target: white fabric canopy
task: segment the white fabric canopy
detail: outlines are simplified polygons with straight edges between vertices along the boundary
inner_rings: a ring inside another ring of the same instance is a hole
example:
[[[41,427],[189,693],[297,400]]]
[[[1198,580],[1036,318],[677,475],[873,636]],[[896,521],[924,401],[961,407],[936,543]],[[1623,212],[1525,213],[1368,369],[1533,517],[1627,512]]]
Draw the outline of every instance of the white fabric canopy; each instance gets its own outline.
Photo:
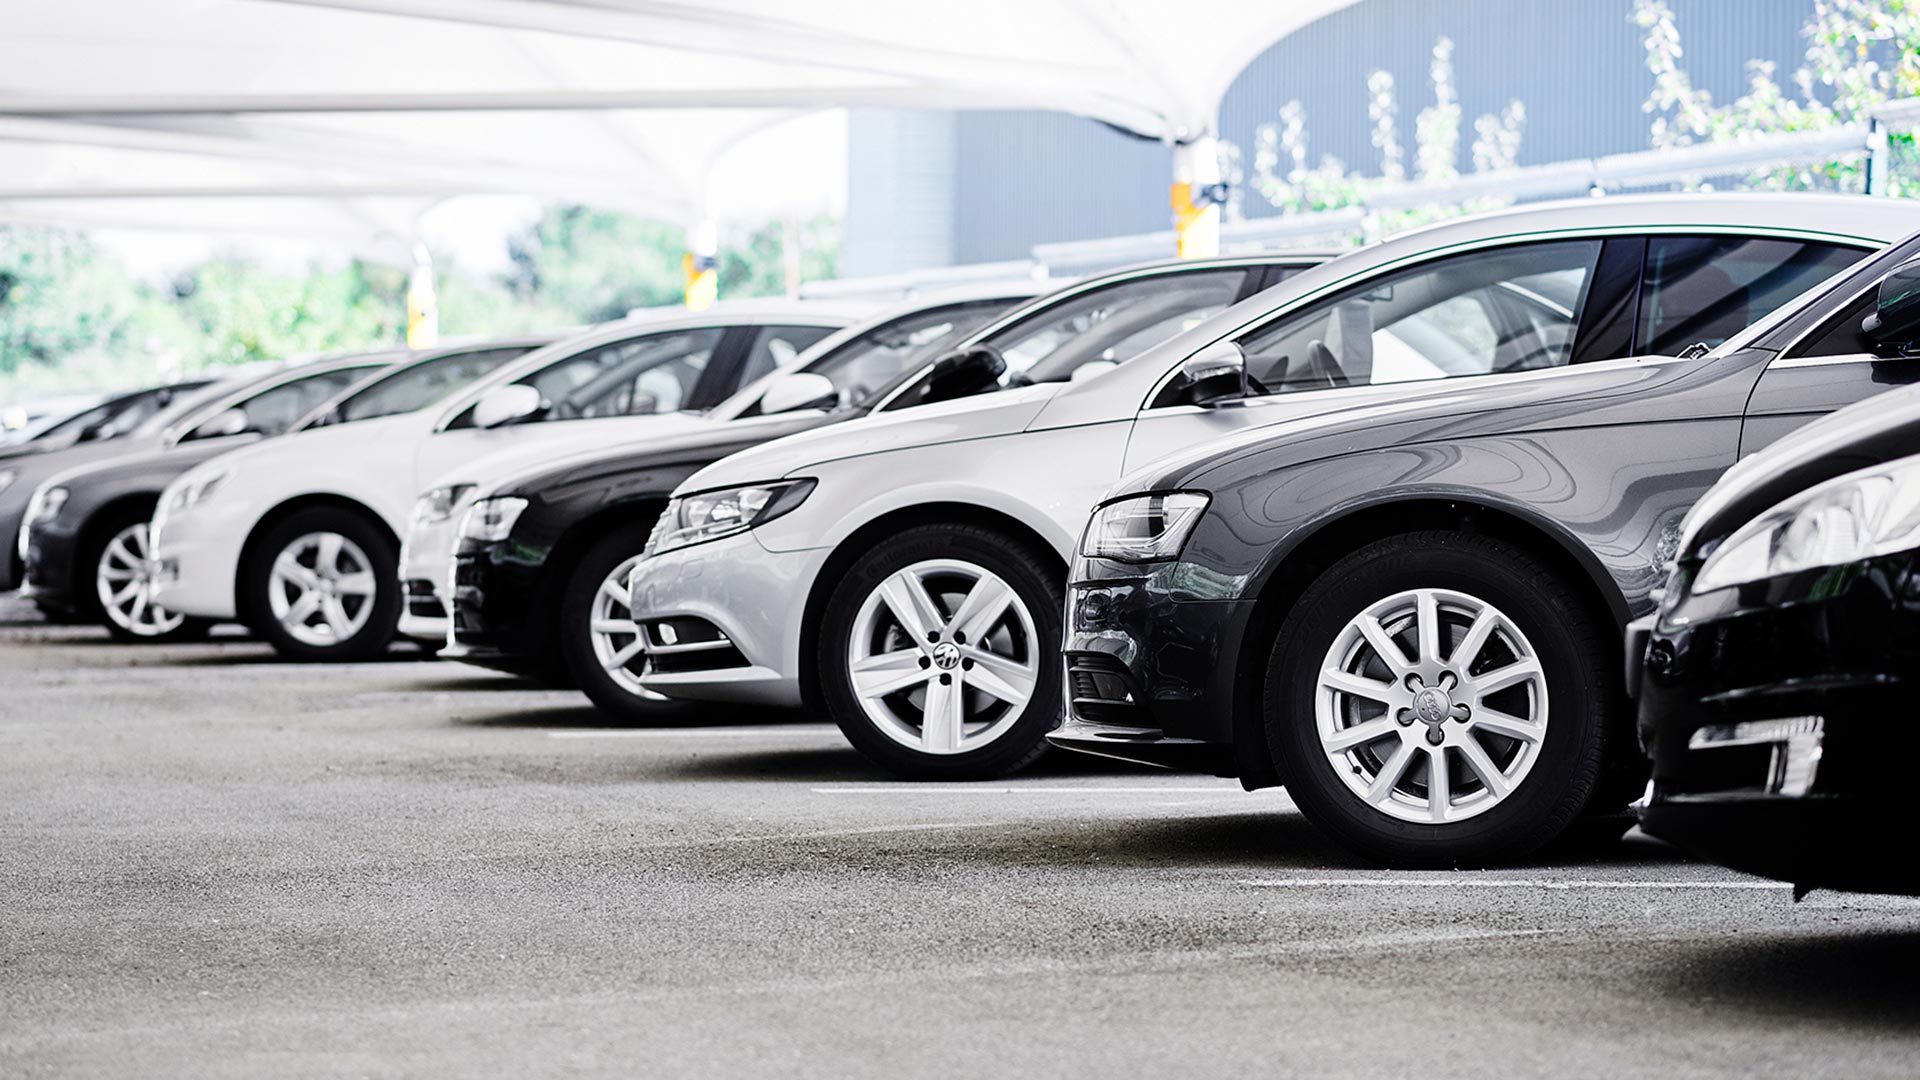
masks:
[[[1354,0],[1297,0],[1198,7],[1148,0],[568,0],[1,0],[0,72],[0,218],[245,229],[349,235],[459,193],[510,192],[581,199],[692,223],[703,217],[705,177],[717,157],[746,135],[804,110],[846,106],[1056,108],[1176,144],[1209,136],[1225,88],[1254,56],[1287,33]]]

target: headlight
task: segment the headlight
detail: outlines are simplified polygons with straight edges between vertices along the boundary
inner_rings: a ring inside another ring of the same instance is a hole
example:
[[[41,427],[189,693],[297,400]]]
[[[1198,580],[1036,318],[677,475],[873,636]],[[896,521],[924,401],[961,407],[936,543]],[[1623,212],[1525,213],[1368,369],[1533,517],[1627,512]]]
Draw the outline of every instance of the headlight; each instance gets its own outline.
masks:
[[[1209,503],[1209,496],[1202,493],[1183,492],[1129,497],[1102,505],[1095,510],[1082,541],[1082,554],[1088,557],[1130,562],[1151,562],[1175,559]]]
[[[39,524],[55,519],[69,496],[68,489],[61,486],[43,487],[35,491],[29,502],[17,536],[17,553],[22,563],[28,559],[30,530]]]
[[[473,504],[462,521],[460,533],[462,538],[486,542],[504,541],[529,503],[527,499],[515,497],[498,497],[481,500]]]
[[[786,513],[797,507],[816,486],[811,478],[736,487],[679,497],[672,500],[657,522],[646,547],[646,554],[653,555],[743,532]]]
[[[1767,510],[1718,545],[1690,587],[1697,594],[1806,570],[1842,565],[1920,546],[1920,460],[1906,459],[1892,465],[1875,466],[1820,484]]]
[[[10,469],[0,469],[0,491],[4,491],[13,483],[17,476],[17,471]]]
[[[172,496],[166,504],[165,510],[176,511],[200,504],[208,500],[233,474],[232,470],[221,470],[196,477],[190,476],[174,487]]]
[[[417,524],[434,524],[448,520],[476,489],[474,484],[459,484],[435,488],[420,496],[413,507],[412,521]]]

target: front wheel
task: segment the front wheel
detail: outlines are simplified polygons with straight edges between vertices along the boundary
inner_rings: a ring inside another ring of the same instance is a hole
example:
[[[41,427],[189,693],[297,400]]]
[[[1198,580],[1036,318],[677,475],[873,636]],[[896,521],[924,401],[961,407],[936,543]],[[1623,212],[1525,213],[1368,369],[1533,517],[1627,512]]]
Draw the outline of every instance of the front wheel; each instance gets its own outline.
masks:
[[[991,779],[1009,774],[1040,758],[1061,711],[1060,639],[1064,576],[1046,555],[998,532],[975,526],[933,526],[913,528],[875,546],[851,566],[824,608],[818,659],[821,688],[835,719],[853,745],[875,761],[902,775],[930,779]]]
[[[1283,781],[1306,817],[1357,853],[1388,865],[1410,867],[1476,865],[1522,858],[1561,834],[1589,802],[1599,776],[1612,690],[1610,655],[1601,623],[1563,577],[1524,549],[1482,536],[1434,531],[1389,538],[1342,559],[1308,587],[1281,627],[1270,658],[1264,696],[1268,740]]]
[[[270,528],[245,570],[243,615],[246,622],[285,658],[306,661],[356,661],[381,655],[396,634],[401,605],[395,547],[376,525],[352,511],[325,507],[297,512]]]
[[[84,553],[82,565],[91,567],[92,603],[87,605],[116,641],[127,643],[160,643],[195,640],[205,637],[212,623],[167,610],[152,601],[157,567],[151,557],[149,515],[143,510],[127,510],[100,525],[95,543]]]
[[[695,703],[671,699],[640,686],[639,678],[647,659],[645,640],[631,613],[628,577],[640,559],[647,535],[646,527],[623,530],[596,542],[576,563],[560,602],[557,631],[562,660],[571,679],[603,713],[630,722],[657,722],[688,719],[698,710]]]

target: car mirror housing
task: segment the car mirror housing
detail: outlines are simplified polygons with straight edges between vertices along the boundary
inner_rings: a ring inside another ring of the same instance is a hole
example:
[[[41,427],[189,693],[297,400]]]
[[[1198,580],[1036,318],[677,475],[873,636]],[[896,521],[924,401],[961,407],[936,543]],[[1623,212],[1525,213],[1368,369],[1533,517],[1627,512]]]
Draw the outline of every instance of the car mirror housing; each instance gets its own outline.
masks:
[[[533,387],[517,383],[495,387],[479,399],[474,408],[473,421],[475,426],[481,428],[494,428],[504,426],[533,415],[541,410],[543,402],[539,391]]]
[[[832,381],[825,376],[811,372],[792,372],[774,381],[762,395],[760,403],[762,414],[775,414],[811,409],[827,409],[837,404],[839,399],[838,391]]]
[[[1206,405],[1248,397],[1249,387],[1245,355],[1234,341],[1222,340],[1205,347],[1181,364],[1180,373],[1183,395],[1187,404]]]
[[[247,432],[250,426],[247,416],[244,411],[238,408],[230,408],[210,418],[192,430],[188,437],[194,440],[235,436]]]
[[[974,395],[996,387],[1007,366],[1005,360],[996,349],[985,345],[975,346],[946,354],[934,362],[928,376],[925,402],[932,402],[949,400]]]
[[[1920,338],[1920,257],[1906,261],[1895,268],[1880,281],[1874,311],[1864,319],[1861,328],[1866,335],[1882,343],[1908,343]]]

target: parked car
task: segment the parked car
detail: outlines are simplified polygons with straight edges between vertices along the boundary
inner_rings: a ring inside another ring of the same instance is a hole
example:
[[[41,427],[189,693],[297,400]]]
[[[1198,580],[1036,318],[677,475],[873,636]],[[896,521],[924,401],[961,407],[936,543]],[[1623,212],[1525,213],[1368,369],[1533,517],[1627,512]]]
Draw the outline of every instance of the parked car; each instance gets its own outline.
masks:
[[[549,336],[533,336],[411,353],[377,353],[291,367],[238,385],[217,401],[163,430],[156,448],[62,471],[42,483],[31,499],[18,539],[27,592],[41,608],[64,618],[100,622],[120,641],[157,641],[197,636],[211,625],[205,620],[187,618],[154,604],[147,528],[163,487],[189,469],[256,440],[315,425],[370,418],[419,407],[550,340]]]
[[[1646,780],[1622,683],[1621,626],[1648,608],[1685,513],[1730,464],[1826,411],[1920,377],[1920,364],[1859,354],[1852,336],[1830,334],[1838,310],[1858,324],[1852,301],[1920,247],[1917,233],[1702,357],[1620,359],[1327,414],[1209,444],[1144,468],[1111,491],[1089,521],[1070,587],[1066,667],[1072,690],[1067,721],[1051,738],[1059,746],[1234,775],[1250,788],[1282,784],[1309,819],[1360,855],[1396,866],[1484,864],[1521,858],[1556,837],[1582,814],[1619,812]]]
[[[42,479],[74,465],[140,451],[157,444],[166,426],[203,406],[217,389],[209,388],[208,380],[196,379],[121,395],[71,417],[29,441],[0,450],[0,540],[0,592],[19,588],[23,572],[18,551],[17,537],[32,494]]]
[[[1889,824],[1901,820],[1899,757],[1885,752],[1907,716],[1909,683],[1920,668],[1920,385],[1885,393],[1810,425],[1729,471],[1687,515],[1659,612],[1635,623],[1628,638],[1629,690],[1639,698],[1639,733],[1652,758],[1652,784],[1641,824],[1651,834],[1734,868],[1814,888],[1920,895],[1920,871],[1887,847]],[[1890,381],[1913,381],[1903,370],[1920,365],[1920,261],[1909,261],[1882,281],[1871,304],[1844,300],[1836,317],[1811,329],[1812,338],[1837,337],[1853,366],[1882,369]]]
[[[1139,350],[1195,319],[1325,258],[1320,253],[1299,253],[1167,263],[1125,269],[1054,290],[1014,307],[1004,293],[988,304],[955,298],[899,311],[866,330],[829,342],[801,369],[744,393],[714,414],[729,421],[615,454],[594,454],[539,470],[481,492],[481,512],[466,517],[472,532],[494,527],[496,535],[463,538],[454,566],[456,617],[449,655],[496,664],[564,664],[568,678],[612,714],[639,719],[672,711],[673,703],[638,686],[642,644],[624,603],[627,577],[672,489],[694,471],[728,454],[791,433],[862,417],[884,400],[925,400],[893,391],[930,375],[943,353],[958,357],[981,345],[998,350],[1071,348],[1097,358],[1113,349]],[[520,506],[510,527],[498,527],[501,505]],[[1198,290],[1176,287],[1188,277],[1203,282]],[[1130,353],[1089,360],[1099,368]],[[448,501],[444,490],[428,496],[438,506]],[[451,551],[436,552],[443,567]]]
[[[456,463],[512,446],[549,445],[558,453],[688,425],[744,383],[789,361],[812,343],[855,320],[868,306],[761,301],[721,304],[699,314],[654,315],[607,324],[528,353],[435,407],[347,424],[324,424],[207,462],[182,475],[164,491],[153,523],[159,604],[192,617],[242,621],[288,658],[303,660],[363,659],[384,650],[396,631],[401,605],[397,549],[416,496]]]
[[[30,441],[43,432],[104,402],[108,395],[89,393],[66,395],[50,399],[34,400],[0,409],[0,450]]]
[[[871,758],[908,776],[990,778],[1038,757],[1061,712],[1060,616],[1070,558],[1089,511],[1118,477],[1156,460],[1249,428],[1310,432],[1331,412],[1368,417],[1324,453],[1433,434],[1438,422],[1403,424],[1397,416],[1444,415],[1456,422],[1541,398],[1551,413],[1605,426],[1614,406],[1591,393],[1706,381],[1729,366],[1697,354],[1920,221],[1920,207],[1846,196],[1683,196],[1602,199],[1532,207],[1444,223],[1391,238],[1306,272],[1097,377],[1067,384],[1050,362],[1026,367],[1020,388],[794,436],[730,457],[687,480],[661,518],[631,587],[648,646],[701,643],[645,670],[642,687],[671,696],[822,707]],[[1788,391],[1799,372],[1768,377],[1749,421],[1755,438],[1819,407]],[[1367,501],[1371,487],[1341,476],[1312,499],[1289,488],[1286,499]],[[1685,505],[1653,498],[1617,526],[1646,524]],[[1598,488],[1552,496],[1585,507],[1624,480],[1605,473]],[[1250,580],[1194,580],[1192,588],[1237,597]],[[1721,403],[1682,395],[1675,424]],[[1521,483],[1548,483],[1553,474],[1519,461]],[[1736,406],[1725,420],[1698,420],[1701,430],[1741,426]],[[1622,359],[1647,350],[1685,357],[1647,362]],[[1252,513],[1286,515],[1288,506],[1254,507]],[[1657,415],[1636,392],[1632,408]],[[1618,633],[1594,623],[1596,641]],[[1026,366],[1006,356],[1009,377]],[[1374,466],[1406,457],[1379,453]],[[1436,514],[1433,529],[1458,527]]]

